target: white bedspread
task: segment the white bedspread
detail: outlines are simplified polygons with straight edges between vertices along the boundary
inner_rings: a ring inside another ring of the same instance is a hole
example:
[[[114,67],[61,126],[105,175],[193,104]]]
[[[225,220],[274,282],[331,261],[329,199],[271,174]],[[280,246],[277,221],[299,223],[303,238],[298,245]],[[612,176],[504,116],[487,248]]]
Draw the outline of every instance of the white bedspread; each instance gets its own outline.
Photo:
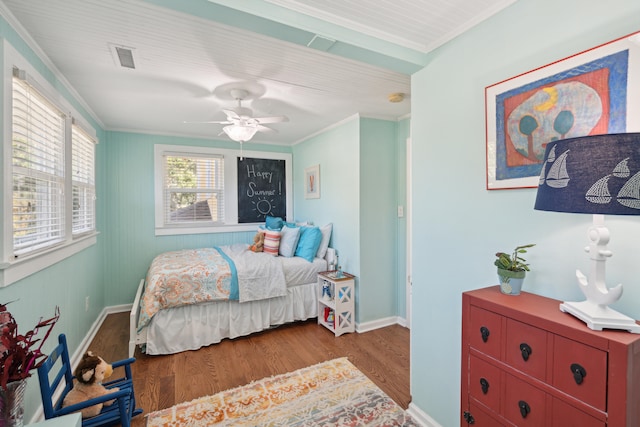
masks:
[[[283,296],[287,294],[287,288],[284,273],[280,261],[274,256],[264,253],[255,253],[247,249],[249,245],[243,244],[237,244],[220,247],[233,261],[236,267],[237,272],[239,295],[239,302],[253,301]]]

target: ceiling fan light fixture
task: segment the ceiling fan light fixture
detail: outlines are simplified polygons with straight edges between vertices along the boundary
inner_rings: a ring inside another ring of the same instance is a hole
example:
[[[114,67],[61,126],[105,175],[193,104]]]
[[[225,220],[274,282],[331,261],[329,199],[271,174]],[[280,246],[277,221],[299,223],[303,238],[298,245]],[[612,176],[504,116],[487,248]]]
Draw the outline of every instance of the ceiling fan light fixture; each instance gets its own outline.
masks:
[[[396,93],[392,93],[388,95],[388,98],[389,102],[394,103],[398,103],[403,101],[405,97],[405,94],[403,93],[398,92]]]
[[[223,130],[229,137],[231,139],[238,142],[246,142],[250,140],[254,136],[258,129],[257,126],[237,125],[230,125],[223,127]]]

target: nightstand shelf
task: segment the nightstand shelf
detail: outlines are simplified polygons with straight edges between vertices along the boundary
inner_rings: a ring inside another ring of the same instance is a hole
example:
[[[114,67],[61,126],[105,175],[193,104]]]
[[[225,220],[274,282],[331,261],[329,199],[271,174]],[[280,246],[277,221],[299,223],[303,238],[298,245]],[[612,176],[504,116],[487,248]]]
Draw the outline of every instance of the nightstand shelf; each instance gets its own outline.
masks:
[[[348,273],[343,273],[343,277],[335,277],[335,271],[326,271],[318,274],[318,324],[322,325],[334,333],[336,337],[346,333],[355,332],[355,290],[354,286],[356,277]]]

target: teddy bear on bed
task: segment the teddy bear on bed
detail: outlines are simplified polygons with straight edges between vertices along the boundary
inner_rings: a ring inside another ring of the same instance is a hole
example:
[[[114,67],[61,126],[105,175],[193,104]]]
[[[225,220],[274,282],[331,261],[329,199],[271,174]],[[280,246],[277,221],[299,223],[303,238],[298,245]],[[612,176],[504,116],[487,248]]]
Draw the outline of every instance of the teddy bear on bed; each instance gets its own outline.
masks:
[[[65,407],[120,390],[116,388],[107,389],[102,385],[102,381],[113,373],[113,367],[91,351],[87,351],[74,372],[76,379],[74,386],[69,392],[65,398],[62,406]],[[81,410],[82,418],[88,418],[98,415],[102,409],[104,405],[110,406],[114,401],[113,400],[87,407]]]
[[[258,232],[254,237],[253,241],[255,242],[250,246],[249,247],[250,250],[254,252],[262,252],[264,246],[265,234],[261,232]]]

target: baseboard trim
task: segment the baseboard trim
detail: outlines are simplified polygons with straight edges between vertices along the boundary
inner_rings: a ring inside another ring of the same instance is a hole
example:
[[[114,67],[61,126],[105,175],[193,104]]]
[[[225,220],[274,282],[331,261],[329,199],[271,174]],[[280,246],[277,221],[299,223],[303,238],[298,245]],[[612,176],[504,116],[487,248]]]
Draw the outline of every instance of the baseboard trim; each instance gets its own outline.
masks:
[[[358,333],[362,333],[392,325],[397,324],[406,327],[406,322],[405,320],[396,316],[379,319],[372,321],[361,323],[356,323],[356,330]]]
[[[410,403],[408,408],[407,413],[418,422],[421,426],[426,427],[444,427],[437,422],[430,416],[419,408],[414,404]]]
[[[133,304],[121,304],[123,305],[110,306],[105,308],[107,314],[111,314],[125,312],[130,312],[133,306]]]

